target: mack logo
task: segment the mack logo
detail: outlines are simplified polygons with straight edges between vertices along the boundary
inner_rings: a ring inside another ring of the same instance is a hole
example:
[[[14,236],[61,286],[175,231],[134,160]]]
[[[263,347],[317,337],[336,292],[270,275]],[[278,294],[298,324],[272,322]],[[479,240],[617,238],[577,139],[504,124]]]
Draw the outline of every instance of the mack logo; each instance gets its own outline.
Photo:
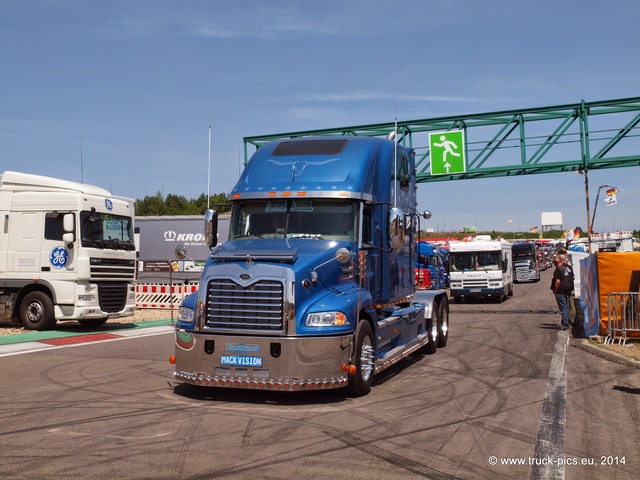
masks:
[[[287,162],[275,160],[268,160],[268,162],[272,163],[278,166],[290,167],[292,172],[292,177],[300,176],[307,166],[322,166],[334,162],[341,160],[338,158],[328,159],[328,160],[312,162],[310,161],[297,161]]]
[[[260,352],[260,345],[252,344],[226,343],[226,351],[229,352],[247,353],[251,352],[255,353],[256,352]]]
[[[164,232],[164,240],[167,242],[171,242],[175,241],[180,242],[204,242],[204,234],[200,233],[178,233],[172,230],[168,230]]]

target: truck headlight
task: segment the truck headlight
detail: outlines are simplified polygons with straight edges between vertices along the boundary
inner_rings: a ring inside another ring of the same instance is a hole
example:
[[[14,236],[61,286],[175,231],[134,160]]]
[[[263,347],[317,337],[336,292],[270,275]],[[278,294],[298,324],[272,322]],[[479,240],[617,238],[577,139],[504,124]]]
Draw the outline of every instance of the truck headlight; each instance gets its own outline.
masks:
[[[305,321],[305,325],[309,327],[342,326],[347,324],[347,317],[344,313],[340,312],[319,312],[317,313],[313,313],[308,315]]]
[[[178,318],[179,321],[190,323],[193,322],[193,321],[195,317],[195,311],[189,308],[181,307],[179,311]]]

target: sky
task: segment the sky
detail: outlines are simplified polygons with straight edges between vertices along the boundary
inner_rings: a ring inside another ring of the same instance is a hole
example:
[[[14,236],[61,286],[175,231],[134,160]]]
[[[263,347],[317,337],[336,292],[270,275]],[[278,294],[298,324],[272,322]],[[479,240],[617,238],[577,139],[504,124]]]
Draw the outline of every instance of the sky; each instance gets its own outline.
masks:
[[[640,96],[640,31],[637,27],[640,5],[636,0],[607,1],[415,0],[234,1],[104,0],[0,0],[0,171],[13,170],[99,185],[118,195],[140,199],[158,192],[196,198],[203,193],[229,193],[239,175],[244,157],[243,137],[296,131],[529,108]],[[444,232],[475,225],[479,230],[523,231],[541,225],[541,212],[562,212],[564,228],[587,227],[584,177],[570,171],[565,173],[421,184],[418,191],[419,209],[433,212],[428,228]],[[605,206],[602,191],[594,226],[597,231],[640,229],[640,167],[589,171],[591,214],[599,184],[618,187],[617,206]],[[211,156],[211,178],[206,180]]]

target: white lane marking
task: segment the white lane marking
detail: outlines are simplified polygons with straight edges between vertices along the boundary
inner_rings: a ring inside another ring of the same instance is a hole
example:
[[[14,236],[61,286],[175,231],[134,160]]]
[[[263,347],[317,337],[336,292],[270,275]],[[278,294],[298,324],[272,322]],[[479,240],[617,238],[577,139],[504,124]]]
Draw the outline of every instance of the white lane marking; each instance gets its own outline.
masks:
[[[564,450],[566,413],[565,409],[566,397],[566,359],[568,339],[568,331],[558,332],[550,367],[545,392],[545,397],[543,405],[536,445],[534,463],[531,469],[530,480],[564,480]]]
[[[170,435],[170,432],[161,433],[153,435],[145,436],[127,436],[104,434],[99,434],[82,432],[66,431],[60,428],[54,428],[47,431],[50,433],[61,435],[72,436],[86,436],[108,438],[113,439],[136,440],[145,440],[157,438],[165,436]]]

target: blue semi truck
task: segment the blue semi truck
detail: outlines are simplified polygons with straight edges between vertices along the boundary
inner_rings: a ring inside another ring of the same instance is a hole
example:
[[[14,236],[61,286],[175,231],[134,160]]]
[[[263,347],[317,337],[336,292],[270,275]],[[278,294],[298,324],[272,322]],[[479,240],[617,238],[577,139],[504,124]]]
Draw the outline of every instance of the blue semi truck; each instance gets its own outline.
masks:
[[[417,241],[416,288],[421,289],[444,289],[448,287],[449,283],[449,275],[447,271],[445,255],[442,250],[436,246],[424,241]]]
[[[228,241],[216,246],[217,214],[209,209],[205,215],[206,236],[212,251],[203,270],[199,290],[183,301],[176,326],[174,365],[176,379],[193,385],[287,391],[344,388],[356,396],[369,393],[374,375],[418,350],[429,354],[446,345],[449,331],[449,306],[445,290],[415,291],[416,237],[421,220],[416,208],[416,182],[414,152],[389,139],[366,137],[305,137],[275,141],[262,146],[253,155],[231,193],[232,206]]]

